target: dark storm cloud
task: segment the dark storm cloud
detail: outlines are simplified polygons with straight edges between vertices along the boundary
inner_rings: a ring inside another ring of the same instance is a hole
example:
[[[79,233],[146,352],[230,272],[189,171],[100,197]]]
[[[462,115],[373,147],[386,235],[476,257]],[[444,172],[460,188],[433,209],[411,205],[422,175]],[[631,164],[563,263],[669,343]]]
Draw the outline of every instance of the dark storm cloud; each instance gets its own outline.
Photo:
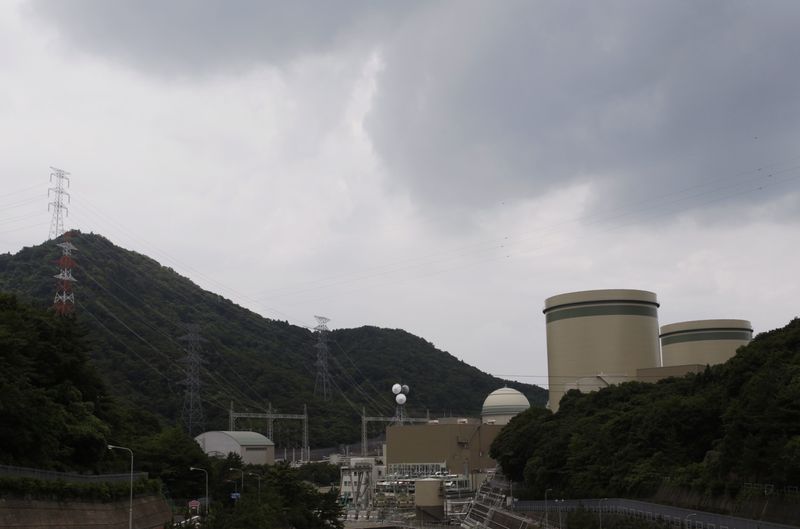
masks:
[[[200,74],[246,69],[258,64],[283,64],[302,55],[335,52],[343,46],[380,49],[384,66],[366,128],[394,184],[430,206],[490,207],[503,201],[536,196],[553,188],[589,179],[597,185],[596,207],[612,208],[646,197],[670,196],[675,209],[702,207],[712,192],[724,198],[752,200],[753,190],[762,186],[761,198],[797,189],[797,180],[777,185],[755,169],[795,158],[800,131],[800,70],[796,66],[800,45],[800,2],[452,2],[430,3],[155,1],[78,0],[70,2],[35,0],[34,12],[55,24],[64,40],[79,48],[158,73]],[[710,181],[693,197],[671,193]]]
[[[729,192],[737,174],[759,164],[795,158],[800,126],[800,69],[794,67],[800,47],[800,32],[796,31],[800,3],[554,2],[448,4],[407,26],[395,45],[387,47],[384,72],[368,127],[376,146],[392,171],[403,176],[419,197],[441,205],[454,202],[479,206],[518,196],[530,196],[571,181],[592,177],[608,195],[601,200],[613,203],[656,192],[667,193],[709,179],[718,179],[716,190]]]

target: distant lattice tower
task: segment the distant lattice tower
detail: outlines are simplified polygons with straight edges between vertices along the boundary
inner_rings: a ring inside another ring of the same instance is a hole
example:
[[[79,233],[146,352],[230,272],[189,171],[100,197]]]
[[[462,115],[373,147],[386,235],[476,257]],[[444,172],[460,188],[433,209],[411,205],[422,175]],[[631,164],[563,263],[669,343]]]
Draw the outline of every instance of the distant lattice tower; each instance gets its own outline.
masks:
[[[323,316],[314,316],[318,323],[314,329],[317,336],[317,343],[314,345],[317,350],[316,368],[317,368],[314,391],[314,395],[321,394],[324,401],[330,400],[330,389],[331,385],[330,375],[328,367],[328,355],[327,334],[329,330],[326,324],[330,319]]]
[[[64,189],[69,186],[70,181],[68,177],[69,173],[63,170],[51,166],[50,181],[54,186],[48,189],[48,200],[53,195],[53,201],[48,203],[48,211],[52,210],[53,214],[50,225],[49,236],[50,240],[57,239],[65,232],[64,213],[68,214],[68,208],[64,203],[64,197],[69,202],[71,197]]]
[[[183,360],[185,366],[184,393],[184,400],[182,410],[182,420],[189,435],[193,436],[205,430],[205,421],[200,392],[201,383],[200,379],[201,357],[201,342],[206,341],[199,335],[199,325],[186,325],[187,334],[178,339],[187,343],[186,354]]]
[[[68,232],[64,234],[62,242],[56,245],[62,249],[62,254],[58,261],[59,273],[54,276],[57,280],[57,288],[53,303],[53,307],[56,313],[63,316],[73,313],[75,308],[75,298],[73,288],[73,283],[77,282],[73,276],[72,271],[75,266],[75,262],[73,258],[74,252],[78,249],[70,242],[71,234]]]

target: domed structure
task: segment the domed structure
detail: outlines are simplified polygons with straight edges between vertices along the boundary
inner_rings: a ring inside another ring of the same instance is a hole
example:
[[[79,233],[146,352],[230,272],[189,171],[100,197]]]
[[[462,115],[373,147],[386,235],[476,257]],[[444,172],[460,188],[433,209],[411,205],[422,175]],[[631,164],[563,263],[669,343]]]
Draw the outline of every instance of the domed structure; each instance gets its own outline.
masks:
[[[529,400],[520,392],[512,388],[504,387],[490,393],[485,400],[482,409],[482,422],[486,423],[502,425],[508,424],[512,417],[530,408]]]

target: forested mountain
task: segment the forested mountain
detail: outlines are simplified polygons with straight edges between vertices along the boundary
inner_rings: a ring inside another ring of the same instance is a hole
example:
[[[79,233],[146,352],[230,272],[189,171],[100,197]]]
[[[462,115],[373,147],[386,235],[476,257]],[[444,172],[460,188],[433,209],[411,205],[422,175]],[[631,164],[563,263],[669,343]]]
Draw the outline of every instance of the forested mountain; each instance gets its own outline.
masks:
[[[492,452],[508,475],[525,483],[533,497],[542,497],[546,489],[565,497],[648,496],[665,485],[712,496],[736,496],[744,483],[769,484],[775,488],[800,486],[800,319],[794,319],[785,328],[761,334],[726,363],[711,367],[698,374],[664,380],[656,384],[630,382],[585,395],[573,390],[564,397],[556,414],[544,409],[532,409],[514,418],[493,443]]]
[[[388,389],[397,380],[412,386],[408,409],[409,414],[436,413],[477,414],[487,393],[506,384],[524,392],[535,406],[543,406],[546,391],[535,386],[500,380],[462,362],[424,340],[403,331],[370,327],[336,330],[329,333],[330,366],[335,382],[332,399],[326,402],[314,395],[316,338],[310,330],[281,321],[267,319],[220,296],[204,290],[176,272],[143,255],[117,247],[103,236],[73,232],[72,241],[77,248],[76,319],[86,327],[89,356],[113,395],[153,412],[174,424],[180,416],[183,398],[185,342],[179,340],[188,324],[198,325],[203,338],[201,378],[207,429],[227,429],[227,411],[232,400],[237,411],[257,411],[269,405],[281,413],[299,413],[308,404],[312,445],[322,446],[358,440],[361,406],[371,415],[394,413]],[[52,303],[59,250],[53,241],[25,249],[14,255],[0,255],[0,291],[13,293],[37,306],[46,307]],[[300,446],[299,425],[278,422],[274,434],[279,445]]]

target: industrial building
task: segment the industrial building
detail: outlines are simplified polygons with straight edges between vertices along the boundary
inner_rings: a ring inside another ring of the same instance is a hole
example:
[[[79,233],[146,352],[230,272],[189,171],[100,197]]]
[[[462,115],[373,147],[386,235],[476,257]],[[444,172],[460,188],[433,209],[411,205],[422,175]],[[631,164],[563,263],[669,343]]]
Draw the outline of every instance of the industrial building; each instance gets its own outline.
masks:
[[[484,401],[481,418],[442,418],[422,424],[397,424],[387,427],[386,452],[387,475],[397,474],[418,477],[426,477],[439,473],[464,476],[467,480],[471,490],[478,486],[488,470],[495,468],[496,464],[489,456],[489,447],[500,431],[515,415],[524,411],[531,406],[523,394],[512,388],[504,387],[490,393]]]
[[[635,379],[637,368],[660,367],[658,312],[659,304],[655,293],[639,290],[618,289],[614,290],[595,290],[561,294],[548,298],[545,303],[549,389],[548,407],[556,412],[561,397],[570,389],[590,391],[618,383]]]
[[[205,453],[211,456],[225,457],[230,453],[234,453],[240,456],[245,464],[252,464],[256,465],[273,464],[275,460],[274,443],[266,437],[259,433],[250,431],[208,431],[196,436],[195,440],[201,447]]]
[[[714,365],[723,363],[735,355],[737,349],[751,341],[753,332],[751,323],[747,320],[729,319],[715,319],[711,320],[699,320],[676,323],[661,327],[660,334],[663,367],[691,364]]]
[[[713,365],[725,362],[734,355],[737,349],[751,341],[753,331],[749,320],[722,319],[687,321],[659,327],[658,318],[659,303],[655,293],[641,290],[614,289],[585,291],[560,294],[546,299],[544,311],[546,322],[549,394],[548,407],[555,412],[563,395],[572,388],[585,392],[598,390],[610,385],[635,380],[653,382],[672,376],[681,376],[704,369],[706,365]]]

